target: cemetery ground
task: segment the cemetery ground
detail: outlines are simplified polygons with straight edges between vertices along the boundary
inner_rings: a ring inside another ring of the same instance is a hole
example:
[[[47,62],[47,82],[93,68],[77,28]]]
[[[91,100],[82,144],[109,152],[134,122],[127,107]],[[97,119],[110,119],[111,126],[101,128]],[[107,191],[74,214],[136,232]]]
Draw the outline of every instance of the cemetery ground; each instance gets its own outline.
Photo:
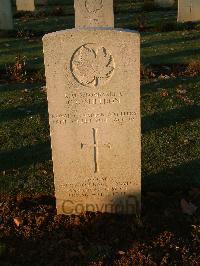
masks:
[[[46,93],[41,38],[45,33],[74,27],[73,5],[63,6],[60,0],[60,6],[49,5],[47,10],[39,10],[36,14],[22,13],[15,13],[14,17],[15,29],[10,32],[0,32],[0,198],[0,265],[145,265],[199,265],[200,261],[200,139],[199,131],[200,127],[200,24],[176,24],[176,8],[164,10],[145,7],[140,3],[133,5],[128,1],[118,1],[115,9],[116,15],[116,27],[140,30],[141,36],[141,95],[142,127],[142,215],[138,217],[93,213],[88,213],[77,216],[57,216],[55,212],[55,203]]]

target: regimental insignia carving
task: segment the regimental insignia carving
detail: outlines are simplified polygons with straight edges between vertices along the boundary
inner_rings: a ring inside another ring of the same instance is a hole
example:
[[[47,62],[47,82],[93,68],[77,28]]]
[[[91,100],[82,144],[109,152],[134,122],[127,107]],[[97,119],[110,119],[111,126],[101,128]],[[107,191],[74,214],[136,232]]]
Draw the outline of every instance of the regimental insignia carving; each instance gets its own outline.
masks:
[[[90,13],[95,13],[99,11],[103,8],[103,0],[85,0],[85,6],[86,10]]]
[[[71,71],[76,81],[85,86],[94,87],[98,87],[103,85],[109,81],[113,75],[115,67],[114,59],[110,52],[104,47],[99,47],[98,45],[90,43],[91,44],[86,44],[78,48],[73,55],[71,59]]]

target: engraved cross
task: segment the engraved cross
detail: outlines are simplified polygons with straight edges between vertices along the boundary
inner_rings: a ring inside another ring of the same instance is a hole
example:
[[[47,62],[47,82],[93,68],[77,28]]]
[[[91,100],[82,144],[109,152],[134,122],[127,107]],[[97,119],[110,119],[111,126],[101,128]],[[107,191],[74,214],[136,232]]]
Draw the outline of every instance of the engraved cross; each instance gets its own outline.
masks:
[[[83,147],[85,146],[92,147],[94,150],[94,173],[97,173],[99,170],[98,157],[98,153],[99,147],[106,147],[110,149],[111,149],[111,145],[110,143],[104,144],[99,144],[97,139],[97,135],[98,129],[93,128],[92,130],[93,132],[93,141],[94,143],[92,145],[86,144],[81,143],[81,149],[85,148]]]
[[[190,0],[190,13],[192,13],[193,5],[192,6],[192,1]]]

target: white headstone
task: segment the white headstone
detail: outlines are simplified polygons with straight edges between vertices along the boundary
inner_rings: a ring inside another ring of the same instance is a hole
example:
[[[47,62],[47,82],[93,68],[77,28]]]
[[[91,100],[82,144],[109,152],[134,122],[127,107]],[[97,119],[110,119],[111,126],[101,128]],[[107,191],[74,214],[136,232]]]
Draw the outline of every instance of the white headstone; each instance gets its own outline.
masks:
[[[9,30],[13,29],[13,25],[12,12],[11,4],[10,0],[0,0],[0,29],[3,30]]]
[[[114,19],[113,4],[113,0],[76,0],[74,1],[75,13],[75,26],[78,27],[114,27]]]
[[[18,12],[19,11],[35,11],[35,1],[33,0],[16,0],[16,4]]]
[[[178,3],[178,22],[185,22],[192,21],[190,22],[200,21],[200,0],[179,0]]]
[[[48,1],[49,0],[16,0],[16,4],[18,12],[19,11],[35,11],[36,5],[46,5]]]
[[[59,214],[78,214],[84,211],[99,211],[103,212],[132,214],[139,210],[141,190],[141,139],[140,124],[140,38],[137,32],[119,30],[85,29],[68,30],[47,34],[43,39],[44,48],[45,68],[47,83],[48,102],[55,185],[57,208]]]
[[[166,8],[169,7],[173,6],[175,4],[175,0],[154,0],[156,5],[160,7]]]

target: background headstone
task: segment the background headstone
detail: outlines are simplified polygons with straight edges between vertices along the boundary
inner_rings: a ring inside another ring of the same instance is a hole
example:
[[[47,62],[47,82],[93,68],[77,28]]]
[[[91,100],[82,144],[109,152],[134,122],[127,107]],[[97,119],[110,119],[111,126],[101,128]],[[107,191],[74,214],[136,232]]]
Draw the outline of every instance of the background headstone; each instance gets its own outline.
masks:
[[[74,1],[75,13],[75,27],[114,27],[114,17],[113,4],[113,0],[76,0]]]
[[[11,4],[10,0],[0,0],[0,29],[3,30],[9,30],[13,29],[13,24],[12,11]]]
[[[169,7],[173,6],[175,4],[175,0],[154,0],[156,5],[160,7],[166,8]]]
[[[35,1],[33,0],[16,0],[16,4],[18,12],[19,11],[35,11]]]
[[[140,38],[137,32],[117,30],[89,29],[74,29],[48,34],[43,38],[46,76],[47,80],[48,102],[55,184],[55,190],[58,213],[69,214],[73,213],[77,214],[83,211],[90,211],[134,213],[140,204],[141,184],[141,163],[140,102]]]
[[[196,21],[200,21],[200,0],[179,0],[178,3],[178,22],[185,22],[190,21],[194,22]]]
[[[35,11],[36,6],[39,5],[46,5],[48,2],[48,0],[16,0],[16,4],[18,12],[19,11]]]

